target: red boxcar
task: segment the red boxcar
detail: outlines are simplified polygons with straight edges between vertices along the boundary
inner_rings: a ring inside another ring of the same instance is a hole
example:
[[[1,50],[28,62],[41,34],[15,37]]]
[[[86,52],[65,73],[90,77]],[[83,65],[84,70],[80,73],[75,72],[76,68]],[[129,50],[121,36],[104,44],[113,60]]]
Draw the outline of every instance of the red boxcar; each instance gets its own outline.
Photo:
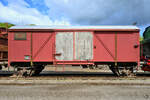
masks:
[[[92,66],[102,64],[106,64],[112,67],[112,66],[123,67],[123,68],[128,67],[133,68],[133,67],[138,65],[140,60],[139,55],[139,29],[135,26],[72,26],[60,27],[40,26],[14,26],[9,29],[8,42],[9,55],[8,60],[10,65],[12,66],[16,66],[21,67],[34,65],[35,66],[41,65],[44,66],[48,64],[52,64],[55,65],[59,64],[68,65],[66,64],[73,65],[81,65],[85,66],[89,65]]]

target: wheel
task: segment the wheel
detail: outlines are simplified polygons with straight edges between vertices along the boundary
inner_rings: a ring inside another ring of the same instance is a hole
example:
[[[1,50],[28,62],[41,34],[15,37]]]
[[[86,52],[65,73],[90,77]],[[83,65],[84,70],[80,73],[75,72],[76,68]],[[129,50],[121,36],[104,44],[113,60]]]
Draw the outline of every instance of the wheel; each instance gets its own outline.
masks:
[[[32,76],[36,76],[40,74],[40,71],[41,73],[44,68],[44,66],[42,65],[37,65],[36,67],[35,65],[31,73]]]
[[[8,66],[8,64],[5,64],[4,67],[7,68]]]
[[[82,65],[82,68],[88,68],[88,66],[86,65]]]
[[[88,69],[95,69],[95,66],[91,65],[87,66],[90,68]]]
[[[115,76],[120,76],[121,74],[118,69],[119,68],[117,68],[113,66],[109,66],[110,70],[114,73]]]
[[[133,69],[133,67],[125,67],[115,66],[117,67],[113,66],[109,66],[110,70],[117,76],[134,76]]]

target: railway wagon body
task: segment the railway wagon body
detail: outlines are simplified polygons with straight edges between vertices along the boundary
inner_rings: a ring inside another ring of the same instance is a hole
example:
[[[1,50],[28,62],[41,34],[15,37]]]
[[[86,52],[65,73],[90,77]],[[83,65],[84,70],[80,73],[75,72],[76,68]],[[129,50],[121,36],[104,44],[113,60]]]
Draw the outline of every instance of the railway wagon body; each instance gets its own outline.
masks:
[[[110,66],[119,66],[123,67],[128,66],[135,66],[139,64],[139,30],[137,27],[133,26],[71,26],[61,27],[39,26],[14,26],[9,29],[8,42],[8,46],[9,54],[8,61],[11,66],[21,66],[21,67],[34,65],[35,66],[40,66],[38,65],[44,66],[48,64],[59,65],[81,65],[86,66],[88,65],[92,66],[102,64],[106,64]]]

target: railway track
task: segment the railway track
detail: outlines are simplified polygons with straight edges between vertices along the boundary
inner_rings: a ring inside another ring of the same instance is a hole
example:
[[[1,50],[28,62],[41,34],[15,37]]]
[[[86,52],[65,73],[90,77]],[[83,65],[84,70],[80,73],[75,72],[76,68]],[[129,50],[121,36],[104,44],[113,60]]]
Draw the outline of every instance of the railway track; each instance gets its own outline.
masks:
[[[19,79],[34,80],[140,80],[138,79],[143,80],[150,79],[150,73],[138,72],[136,76],[134,77],[117,77],[111,72],[89,72],[73,71],[60,72],[50,71],[43,71],[40,75],[36,76],[28,77],[12,77],[12,76],[14,72],[15,71],[0,71],[0,79],[8,80],[15,79]]]

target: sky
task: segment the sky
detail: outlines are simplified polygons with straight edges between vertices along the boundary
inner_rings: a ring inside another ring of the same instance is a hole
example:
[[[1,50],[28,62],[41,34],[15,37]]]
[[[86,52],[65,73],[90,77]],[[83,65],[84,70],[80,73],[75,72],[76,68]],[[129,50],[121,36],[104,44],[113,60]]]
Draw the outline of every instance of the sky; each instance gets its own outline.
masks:
[[[0,0],[0,22],[6,22],[18,25],[36,24],[37,25],[67,25],[65,26],[74,25],[93,25],[91,26],[100,25],[132,25],[136,23],[136,24],[141,30],[140,34],[142,35],[143,32],[146,27],[150,25],[150,15],[149,11],[150,7],[150,0]]]

